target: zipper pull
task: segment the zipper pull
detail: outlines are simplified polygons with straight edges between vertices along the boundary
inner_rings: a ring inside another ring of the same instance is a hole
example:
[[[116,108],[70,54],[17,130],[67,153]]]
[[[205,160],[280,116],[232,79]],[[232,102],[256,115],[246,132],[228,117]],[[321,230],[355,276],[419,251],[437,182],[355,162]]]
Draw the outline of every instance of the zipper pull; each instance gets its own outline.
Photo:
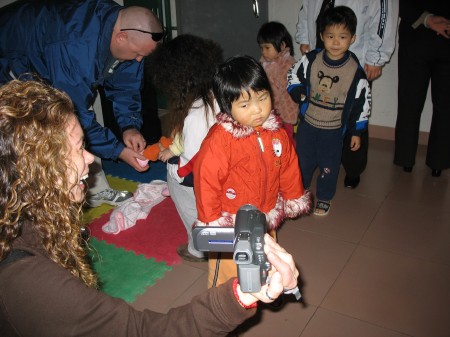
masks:
[[[114,62],[110,67],[108,71],[109,74],[112,74],[113,73],[116,66],[118,65],[119,61],[120,60],[115,60]]]
[[[264,146],[262,140],[261,140],[259,131],[257,131],[256,134],[257,134],[257,138],[258,142],[261,152],[264,152]]]

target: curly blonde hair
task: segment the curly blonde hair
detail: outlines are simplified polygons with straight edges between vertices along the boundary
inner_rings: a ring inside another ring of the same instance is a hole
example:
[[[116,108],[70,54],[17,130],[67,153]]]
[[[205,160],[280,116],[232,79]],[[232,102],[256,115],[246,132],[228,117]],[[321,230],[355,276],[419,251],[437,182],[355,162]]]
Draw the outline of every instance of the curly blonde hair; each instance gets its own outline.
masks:
[[[0,217],[0,260],[4,259],[12,249],[13,241],[20,236],[22,226],[32,226],[50,259],[65,268],[89,286],[95,287],[97,283],[96,277],[87,261],[80,234],[82,204],[72,201],[71,189],[75,186],[69,183],[67,177],[77,168],[68,159],[70,148],[66,131],[67,125],[72,118],[76,118],[73,105],[68,95],[39,81],[24,81],[14,80],[0,87]]]

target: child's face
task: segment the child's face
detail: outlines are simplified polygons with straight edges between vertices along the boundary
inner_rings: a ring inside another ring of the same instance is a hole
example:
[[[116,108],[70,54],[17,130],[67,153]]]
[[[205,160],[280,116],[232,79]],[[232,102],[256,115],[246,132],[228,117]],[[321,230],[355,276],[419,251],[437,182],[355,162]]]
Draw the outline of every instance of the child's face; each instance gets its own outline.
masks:
[[[342,58],[349,48],[351,44],[355,41],[356,36],[351,34],[351,32],[343,25],[330,25],[332,26],[327,26],[321,36],[322,42],[323,40],[325,50],[328,57],[333,60],[338,60]]]
[[[279,54],[279,53],[272,43],[263,43],[261,45],[260,43],[260,48],[262,57],[267,61],[270,62],[277,58]],[[282,51],[284,48],[284,42],[282,45]]]
[[[252,127],[254,128],[262,125],[267,119],[272,109],[272,104],[270,94],[267,90],[256,92],[251,90],[249,95],[246,91],[242,91],[240,97],[232,103],[231,110],[231,114],[234,119],[235,120],[242,125]]]

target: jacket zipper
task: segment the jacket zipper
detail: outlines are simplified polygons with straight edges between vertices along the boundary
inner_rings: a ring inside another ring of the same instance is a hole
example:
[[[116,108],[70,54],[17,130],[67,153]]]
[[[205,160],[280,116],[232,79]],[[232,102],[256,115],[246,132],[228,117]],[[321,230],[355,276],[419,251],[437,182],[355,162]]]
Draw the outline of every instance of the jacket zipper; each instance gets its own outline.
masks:
[[[267,168],[266,168],[263,154],[264,152],[264,145],[262,140],[260,136],[260,132],[258,131],[256,131],[257,140],[260,150],[260,156],[262,164],[262,169],[263,173],[262,178],[262,187],[261,189],[263,193],[260,194],[262,194],[261,199],[261,206],[263,206],[265,202],[265,195],[266,195],[265,191],[263,191],[264,186],[266,186],[267,182],[267,178],[266,180],[267,174]]]

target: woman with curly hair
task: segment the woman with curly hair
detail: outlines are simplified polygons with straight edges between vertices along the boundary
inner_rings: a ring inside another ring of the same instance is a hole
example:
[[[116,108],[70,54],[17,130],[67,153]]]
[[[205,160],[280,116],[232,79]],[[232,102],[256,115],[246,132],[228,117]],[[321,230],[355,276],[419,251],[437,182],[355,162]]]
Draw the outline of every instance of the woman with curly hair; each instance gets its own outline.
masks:
[[[159,47],[149,58],[149,64],[155,86],[165,94],[169,105],[169,129],[174,140],[173,144],[160,152],[159,159],[167,162],[167,179],[170,195],[186,228],[189,242],[178,247],[177,252],[185,260],[193,262],[206,262],[205,254],[195,249],[192,236],[192,226],[197,218],[196,202],[193,187],[192,169],[196,154],[209,129],[215,122],[215,117],[218,107],[214,99],[212,91],[212,81],[216,66],[223,61],[222,49],[216,42],[191,35],[181,35]]]
[[[81,204],[73,202],[82,200],[84,196],[85,179],[88,172],[88,166],[93,160],[93,155],[83,150],[83,141],[78,121],[73,114],[74,109],[72,103],[66,94],[52,89],[40,83],[14,81],[1,87],[0,112],[1,187],[0,204],[0,255],[2,259],[8,255],[16,245],[21,246],[29,240],[33,247],[38,247],[54,262],[69,271],[89,286],[96,286],[96,278],[84,258],[84,251],[80,239],[80,216]],[[62,129],[61,125],[67,125],[67,129]]]
[[[265,252],[274,267],[270,285],[264,285],[258,293],[243,293],[236,279],[219,288],[208,291],[194,298],[190,304],[172,309],[166,314],[135,310],[123,300],[110,297],[96,289],[96,278],[87,261],[79,229],[81,208],[85,195],[85,179],[88,174],[88,165],[93,162],[93,155],[85,150],[83,144],[83,132],[74,113],[74,107],[66,94],[40,82],[16,80],[0,87],[0,318],[0,335],[4,337],[17,336],[49,337],[74,336],[224,336],[256,312],[254,308],[259,300],[270,303],[285,290],[296,287],[298,274],[292,256],[267,236]]]

